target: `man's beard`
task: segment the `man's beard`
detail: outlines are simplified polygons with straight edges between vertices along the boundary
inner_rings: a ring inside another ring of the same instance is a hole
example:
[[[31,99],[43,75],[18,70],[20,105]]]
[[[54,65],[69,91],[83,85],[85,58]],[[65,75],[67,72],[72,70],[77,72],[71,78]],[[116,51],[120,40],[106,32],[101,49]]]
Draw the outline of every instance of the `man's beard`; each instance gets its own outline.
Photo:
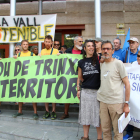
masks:
[[[108,59],[112,57],[110,56],[101,56],[105,59]],[[108,53],[104,53],[104,54],[108,54],[109,55]]]
[[[82,50],[82,46],[75,45],[77,49]]]
[[[48,45],[44,47],[47,49],[47,50],[52,48],[51,47],[51,46]]]
[[[22,47],[23,51],[27,51],[29,49],[27,48],[23,48]]]

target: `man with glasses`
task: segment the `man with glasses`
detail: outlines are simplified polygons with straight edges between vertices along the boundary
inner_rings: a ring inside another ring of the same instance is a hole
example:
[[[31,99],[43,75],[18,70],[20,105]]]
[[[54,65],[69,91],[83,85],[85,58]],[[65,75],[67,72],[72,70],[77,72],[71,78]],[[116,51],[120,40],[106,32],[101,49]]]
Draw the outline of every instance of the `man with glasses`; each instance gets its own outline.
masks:
[[[54,43],[54,47],[52,47],[56,49],[59,50],[60,46],[60,42],[57,40],[55,40]]]
[[[57,49],[59,52],[60,53],[62,54],[63,53],[60,49],[59,51],[60,47],[60,41],[56,40],[55,39],[53,48]]]
[[[100,66],[101,72],[101,85],[97,93],[97,100],[101,101],[100,102],[100,111],[101,125],[103,133],[103,140],[111,140],[112,138],[112,127],[113,125],[114,135],[114,140],[122,140],[123,138],[123,133],[119,133],[118,128],[118,120],[121,115],[124,111],[125,115],[125,117],[127,116],[130,110],[129,109],[128,100],[129,102],[130,92],[130,86],[126,70],[125,71],[125,67],[121,61],[116,59],[117,58],[113,58],[112,55],[114,52],[114,47],[111,42],[107,40],[108,41],[103,41],[101,46],[102,52],[102,59],[104,59],[104,63],[101,63],[101,68]],[[124,84],[126,89],[125,92],[125,98],[124,97],[123,91],[124,89]],[[124,99],[125,100],[125,104],[124,101]]]
[[[74,40],[74,46],[72,46],[72,47],[67,49],[65,52],[65,53],[74,54],[82,54],[83,53],[82,48],[83,50],[82,44],[83,46],[83,37],[81,36],[76,36]],[[65,104],[65,106],[64,113],[60,119],[61,120],[68,118],[69,118],[69,116],[68,112],[70,104],[69,103]]]
[[[138,49],[139,43],[138,39],[135,37],[131,37],[129,41],[128,39],[129,44],[129,48],[123,51],[122,54],[122,61],[125,63],[131,63],[137,60]]]

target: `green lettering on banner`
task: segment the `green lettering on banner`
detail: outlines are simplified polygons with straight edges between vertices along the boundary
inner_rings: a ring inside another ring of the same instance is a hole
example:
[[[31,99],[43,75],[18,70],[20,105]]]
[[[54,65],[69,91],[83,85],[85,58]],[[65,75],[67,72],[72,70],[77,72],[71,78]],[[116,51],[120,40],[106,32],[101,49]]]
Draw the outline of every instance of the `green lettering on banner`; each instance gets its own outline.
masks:
[[[62,54],[58,56],[57,55],[41,56],[41,58],[38,56],[23,57],[19,57],[16,59],[12,58],[8,58],[0,60],[0,74],[1,78],[0,79],[0,101],[13,102],[38,102],[71,103],[79,103],[79,101],[76,95],[77,93],[77,79],[78,75],[77,70],[78,60],[82,59],[82,55],[70,54]]]

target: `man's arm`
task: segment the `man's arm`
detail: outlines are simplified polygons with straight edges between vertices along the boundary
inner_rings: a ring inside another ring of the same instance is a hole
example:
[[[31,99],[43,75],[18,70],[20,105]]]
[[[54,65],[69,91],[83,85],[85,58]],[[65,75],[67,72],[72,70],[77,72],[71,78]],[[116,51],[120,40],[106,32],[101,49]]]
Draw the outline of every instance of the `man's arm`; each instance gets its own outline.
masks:
[[[125,85],[125,101],[129,101],[130,95],[130,84],[127,76],[122,79],[122,80]],[[129,107],[130,106],[126,103],[125,102],[123,110],[125,112],[125,116],[126,118],[129,112],[130,112]]]

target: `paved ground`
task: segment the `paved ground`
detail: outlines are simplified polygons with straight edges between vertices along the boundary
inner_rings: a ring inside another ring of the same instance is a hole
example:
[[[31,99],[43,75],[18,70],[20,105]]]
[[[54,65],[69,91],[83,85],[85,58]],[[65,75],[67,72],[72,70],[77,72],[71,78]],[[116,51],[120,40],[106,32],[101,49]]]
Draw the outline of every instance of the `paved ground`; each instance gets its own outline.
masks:
[[[81,126],[79,128],[79,132],[78,130],[78,126],[79,126],[77,122],[78,114],[76,113],[71,113],[70,115],[71,117],[62,121],[58,119],[57,118],[54,122],[50,119],[44,120],[42,119],[43,111],[39,111],[38,113],[40,116],[39,120],[33,120],[32,116],[34,112],[30,111],[23,111],[24,115],[17,118],[12,118],[12,114],[13,114],[17,111],[11,110],[2,110],[2,114],[0,116],[0,140],[79,140],[82,135],[83,137],[83,130]],[[91,128],[89,134],[89,136],[90,140],[97,140],[96,129],[92,127]],[[137,132],[134,133],[134,139],[132,140],[140,140],[140,134]],[[60,117],[62,113],[57,113],[58,117]],[[77,134],[78,132],[78,136],[77,138]]]

